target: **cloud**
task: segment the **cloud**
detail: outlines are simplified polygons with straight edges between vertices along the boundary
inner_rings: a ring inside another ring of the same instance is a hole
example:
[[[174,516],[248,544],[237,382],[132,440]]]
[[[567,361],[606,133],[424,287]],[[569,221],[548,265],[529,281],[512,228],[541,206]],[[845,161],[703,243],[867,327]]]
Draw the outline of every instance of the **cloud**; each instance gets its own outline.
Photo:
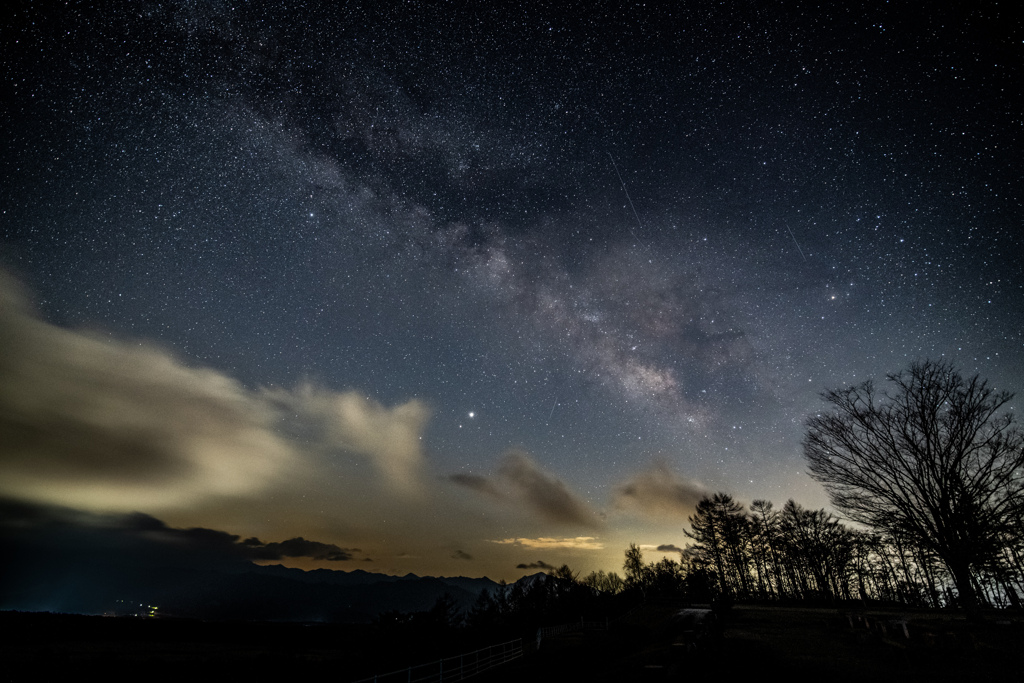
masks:
[[[297,537],[281,542],[264,544],[255,538],[248,538],[240,544],[245,550],[245,555],[251,559],[268,560],[281,560],[285,558],[307,558],[332,562],[353,560],[355,552],[360,552],[357,548],[350,549],[342,548],[337,545],[308,540],[301,537]]]
[[[448,477],[452,482],[470,489],[527,506],[532,512],[549,522],[591,528],[601,527],[602,523],[597,513],[584,501],[574,495],[562,481],[544,471],[526,454],[520,451],[512,451],[506,455],[500,463],[497,476],[492,479],[472,474],[455,474]]]
[[[299,415],[299,421],[304,421],[305,437],[312,436],[318,448],[329,451],[343,451],[367,457],[392,486],[405,493],[417,492],[422,485],[424,462],[421,446],[421,437],[429,416],[429,410],[423,402],[414,400],[389,408],[355,391],[336,393],[305,385],[294,391],[279,389],[265,389],[262,394],[271,402]]]
[[[673,544],[663,544],[656,547],[657,551],[666,553],[671,552],[675,552],[682,553],[683,549]]]
[[[53,326],[31,315],[16,282],[0,271],[0,390],[0,494],[84,508],[117,510],[160,509],[193,504],[202,499],[256,493],[296,464],[295,450],[273,430],[274,415],[268,406],[231,378],[211,370],[188,367],[161,349]]]
[[[556,567],[541,560],[529,563],[521,563],[516,565],[516,569],[541,569],[547,571],[556,569]]]
[[[484,476],[464,473],[456,473],[448,477],[450,481],[466,488],[493,496],[497,498],[502,498],[503,496],[497,486]]]
[[[505,457],[499,468],[499,473],[503,481],[509,483],[519,496],[527,502],[546,519],[553,522],[577,525],[587,527],[598,527],[600,523],[594,511],[584,502],[571,493],[563,482],[542,471],[536,463],[524,453],[514,452]]]
[[[113,511],[192,509],[224,498],[253,497],[270,488],[281,490],[311,474],[320,455],[341,453],[369,459],[391,492],[413,493],[420,489],[424,464],[420,442],[430,410],[417,399],[388,408],[355,391],[335,392],[313,388],[249,390],[222,372],[188,366],[164,350],[136,341],[126,341],[51,325],[33,315],[15,279],[0,271],[0,438],[0,495],[85,509]]]
[[[664,463],[660,463],[619,486],[616,492],[614,503],[616,508],[633,510],[652,517],[685,517],[692,514],[699,500],[708,493],[707,489],[699,483],[679,477]]]
[[[265,543],[254,537],[241,540],[239,535],[220,530],[202,527],[176,528],[153,516],[143,513],[97,513],[65,507],[0,498],[0,533],[6,536],[27,536],[50,543],[62,543],[70,547],[101,535],[106,538],[116,540],[116,545],[123,550],[127,548],[161,547],[174,553],[177,562],[188,564],[191,558],[200,564],[218,556],[222,561],[279,560],[287,557],[331,561],[350,561],[359,550],[342,548],[336,545],[297,537],[280,542]]]
[[[596,537],[555,538],[541,537],[539,538],[509,538],[489,541],[498,544],[519,546],[534,549],[566,549],[589,550],[604,550],[604,544],[598,541]]]
[[[473,556],[460,549],[458,549],[450,556],[454,559],[463,560],[472,560]]]

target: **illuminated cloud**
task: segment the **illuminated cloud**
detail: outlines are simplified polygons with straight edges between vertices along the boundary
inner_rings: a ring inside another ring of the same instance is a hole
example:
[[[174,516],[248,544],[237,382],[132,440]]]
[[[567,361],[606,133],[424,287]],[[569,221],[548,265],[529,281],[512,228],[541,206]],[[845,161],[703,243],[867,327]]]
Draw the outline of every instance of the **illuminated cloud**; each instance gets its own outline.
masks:
[[[489,541],[496,544],[519,546],[532,549],[565,549],[588,550],[604,550],[604,545],[595,537],[581,537],[571,538],[550,538],[546,537],[534,538],[509,538]]]
[[[547,522],[591,528],[601,527],[602,523],[597,513],[585,502],[573,494],[563,482],[542,470],[528,455],[520,451],[512,451],[503,458],[497,474],[493,479],[473,474],[455,474],[449,476],[449,480],[459,485],[513,503],[523,505]]]
[[[424,463],[419,440],[430,411],[418,400],[387,408],[354,391],[338,393],[305,388],[250,391],[232,378],[213,370],[189,367],[161,348],[58,327],[38,319],[29,310],[15,280],[0,271],[0,336],[4,348],[0,363],[0,495],[85,509],[116,511],[190,509],[227,498],[253,497],[270,488],[282,491],[311,476],[320,454],[341,452],[369,459],[391,492],[418,492]]]
[[[96,512],[140,513],[133,522],[167,538],[205,540],[254,561],[294,561],[306,567],[357,559],[353,545],[365,548],[389,571],[406,570],[406,560],[395,549],[414,549],[416,557],[444,563],[470,560],[463,544],[470,539],[505,537],[510,524],[522,524],[529,537],[508,539],[505,543],[532,550],[600,551],[606,547],[593,536],[563,536],[566,530],[606,529],[602,515],[523,451],[507,452],[491,475],[451,474],[446,480],[482,495],[453,499],[431,474],[421,444],[430,411],[418,399],[387,407],[356,391],[335,392],[305,384],[296,389],[248,389],[221,372],[190,367],[160,348],[49,325],[29,312],[13,280],[3,277],[0,328],[5,351],[0,360],[0,496]],[[209,520],[246,532],[248,540],[208,529]],[[441,528],[449,537],[448,551],[435,557],[433,539]],[[249,523],[257,500],[266,516],[282,521]],[[385,537],[374,523],[383,517],[398,522]],[[170,530],[150,514],[172,521],[180,529]],[[260,542],[254,535],[288,539],[277,542]],[[438,512],[427,519],[421,512],[426,504]],[[623,495],[652,488],[633,484]],[[473,553],[475,563],[487,560],[481,553]]]
[[[355,391],[338,393],[317,389],[307,384],[295,391],[278,389],[264,390],[263,394],[270,402],[285,408],[292,414],[297,414],[297,420],[313,423],[314,441],[318,450],[347,452],[368,458],[393,487],[405,493],[417,492],[421,486],[424,461],[421,446],[421,436],[429,416],[429,410],[422,401],[414,400],[389,408]]]
[[[273,431],[274,411],[234,380],[215,371],[188,367],[161,349],[53,326],[31,315],[15,281],[0,272],[0,336],[4,350],[0,359],[0,494],[88,509],[122,510],[175,508],[217,496],[234,496],[258,492],[296,463],[294,449]]]
[[[677,517],[684,518],[693,513],[697,503],[708,493],[707,489],[699,483],[679,477],[662,462],[652,468],[638,475],[617,488],[614,503],[615,508],[637,512],[654,517]]]

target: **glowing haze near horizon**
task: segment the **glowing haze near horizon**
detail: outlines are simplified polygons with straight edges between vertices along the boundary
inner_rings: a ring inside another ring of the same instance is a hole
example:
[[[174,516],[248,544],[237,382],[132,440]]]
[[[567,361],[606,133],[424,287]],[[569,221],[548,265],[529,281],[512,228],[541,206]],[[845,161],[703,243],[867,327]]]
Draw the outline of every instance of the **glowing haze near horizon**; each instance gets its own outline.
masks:
[[[334,560],[292,557],[292,566],[513,578],[544,564],[619,571],[625,546],[683,546],[687,514],[707,491],[825,507],[823,490],[806,476],[800,448],[804,419],[821,405],[819,391],[895,372],[913,360],[945,358],[1003,388],[1023,391],[1021,245],[1021,44],[1005,4],[899,9],[882,2],[814,9],[786,2],[759,10],[708,3],[547,5],[501,10],[470,4],[385,3],[299,4],[166,2],[120,10],[28,4],[8,13],[2,31],[4,66],[0,403],[0,496],[102,514],[144,512],[177,527],[208,527],[273,544],[298,537],[337,547]]]

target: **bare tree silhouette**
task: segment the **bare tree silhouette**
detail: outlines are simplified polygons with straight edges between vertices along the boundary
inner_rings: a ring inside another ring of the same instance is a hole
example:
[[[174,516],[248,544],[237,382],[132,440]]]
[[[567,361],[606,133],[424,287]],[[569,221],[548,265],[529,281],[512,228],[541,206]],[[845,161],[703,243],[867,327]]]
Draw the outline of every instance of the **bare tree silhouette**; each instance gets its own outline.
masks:
[[[965,378],[948,363],[924,361],[887,377],[891,390],[879,394],[871,382],[825,392],[822,397],[832,409],[810,418],[803,446],[812,477],[824,484],[833,504],[853,520],[915,544],[941,559],[951,573],[963,605],[970,609],[979,603],[973,573],[994,568],[1005,554],[1007,539],[1015,537],[1024,511],[1024,436],[1005,409],[1013,394],[995,390],[977,376]]]

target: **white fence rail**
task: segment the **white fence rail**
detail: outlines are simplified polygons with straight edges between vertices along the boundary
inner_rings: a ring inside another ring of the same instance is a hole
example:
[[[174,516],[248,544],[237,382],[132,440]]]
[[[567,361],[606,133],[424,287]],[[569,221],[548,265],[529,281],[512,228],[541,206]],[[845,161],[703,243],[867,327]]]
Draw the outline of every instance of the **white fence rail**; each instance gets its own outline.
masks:
[[[519,658],[523,656],[523,646],[521,638],[478,650],[424,664],[412,666],[385,674],[381,674],[358,680],[353,683],[445,683],[453,681],[460,681]]]

